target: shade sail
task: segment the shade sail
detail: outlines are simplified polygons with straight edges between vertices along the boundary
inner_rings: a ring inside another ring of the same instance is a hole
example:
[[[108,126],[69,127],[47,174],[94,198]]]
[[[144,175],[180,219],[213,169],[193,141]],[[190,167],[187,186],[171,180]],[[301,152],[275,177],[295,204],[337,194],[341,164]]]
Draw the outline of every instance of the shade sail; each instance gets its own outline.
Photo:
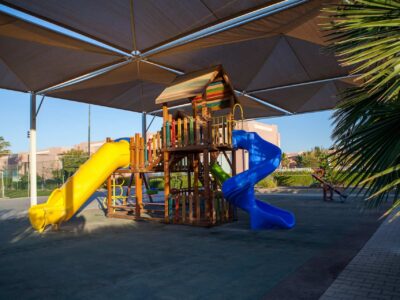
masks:
[[[188,1],[176,0],[158,0],[154,1],[144,0],[84,0],[55,1],[51,0],[5,0],[4,3],[8,5],[82,33],[126,51],[139,50],[143,51],[167,40],[195,29],[242,12],[275,1],[258,0],[246,1],[216,0],[192,0]],[[132,32],[134,28],[137,49],[134,49],[133,36]],[[131,26],[131,16],[134,21],[134,27]],[[133,5],[131,14],[131,1]]]
[[[323,5],[334,1],[244,1],[212,0],[172,1],[120,0],[116,1],[96,0],[55,2],[51,0],[2,0],[6,4],[92,37],[125,51],[140,50],[142,56],[134,57],[133,62],[104,74],[51,92],[50,96],[141,112],[156,110],[161,106],[154,103],[155,99],[177,74],[184,74],[221,64],[229,76],[233,86],[237,91],[247,118],[274,116],[323,110],[333,108],[338,100],[337,93],[354,83],[347,78],[348,70],[340,66],[333,54],[323,50],[325,43],[323,35],[319,30],[320,10]],[[174,42],[228,21],[234,21],[249,12],[270,7],[284,2],[297,4],[290,7],[247,22],[241,23],[179,43]],[[6,71],[3,81],[15,82],[14,74]]]
[[[121,61],[122,57],[115,53],[93,45],[74,39],[0,12],[0,87],[10,89],[21,91],[37,91],[92,71],[105,66]]]
[[[155,104],[155,99],[164,89],[169,84],[173,81],[176,75],[168,71],[156,67],[150,64],[142,62],[131,62],[121,67],[91,79],[53,91],[48,93],[49,96],[59,98],[94,104],[138,112],[149,111],[156,110],[159,106]]]

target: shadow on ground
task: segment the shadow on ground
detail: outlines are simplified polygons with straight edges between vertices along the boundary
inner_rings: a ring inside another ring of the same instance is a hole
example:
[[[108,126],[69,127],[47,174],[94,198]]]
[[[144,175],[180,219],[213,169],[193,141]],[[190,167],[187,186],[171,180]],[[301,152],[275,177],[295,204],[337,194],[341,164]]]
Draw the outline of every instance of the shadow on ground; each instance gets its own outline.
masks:
[[[355,197],[344,204],[323,202],[317,198],[298,197],[294,196],[259,197],[296,213],[297,227],[288,231],[281,230],[249,232],[249,221],[245,213],[240,213],[238,222],[209,229],[184,226],[176,226],[105,218],[97,203],[89,204],[75,219],[61,227],[59,232],[50,231],[40,235],[30,229],[25,210],[13,210],[11,204],[4,208],[0,205],[0,265],[1,299],[19,298],[84,299],[243,299],[317,299],[378,226],[378,218],[381,213],[376,211],[361,212]]]

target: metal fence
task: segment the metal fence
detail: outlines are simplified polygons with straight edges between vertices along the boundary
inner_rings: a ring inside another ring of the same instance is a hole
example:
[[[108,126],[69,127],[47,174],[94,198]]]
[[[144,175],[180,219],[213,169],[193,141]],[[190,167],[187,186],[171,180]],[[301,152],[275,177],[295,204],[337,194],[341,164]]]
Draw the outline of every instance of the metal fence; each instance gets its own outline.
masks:
[[[9,198],[28,197],[30,188],[29,167],[29,163],[18,163],[16,164],[10,164],[0,167],[0,198]],[[53,161],[40,161],[37,165],[37,186],[38,196],[47,196],[56,188],[62,186],[67,179],[79,168],[79,165],[74,166],[70,166],[65,170],[59,160],[55,160]]]

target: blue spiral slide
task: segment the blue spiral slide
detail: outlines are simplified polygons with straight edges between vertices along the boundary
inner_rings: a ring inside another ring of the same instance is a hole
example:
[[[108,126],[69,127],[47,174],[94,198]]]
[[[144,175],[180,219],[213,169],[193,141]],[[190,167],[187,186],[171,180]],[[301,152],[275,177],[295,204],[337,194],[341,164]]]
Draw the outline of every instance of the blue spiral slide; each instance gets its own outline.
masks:
[[[295,224],[295,217],[291,212],[278,208],[267,203],[256,199],[254,189],[255,184],[270,174],[279,166],[281,159],[281,152],[280,148],[264,140],[256,132],[247,132],[243,130],[233,130],[232,142],[234,149],[244,149],[248,151],[249,155],[249,169],[235,176],[231,177],[223,171],[219,165],[215,164],[211,166],[212,173],[222,184],[222,192],[227,201],[249,213],[251,225],[251,229],[255,230],[275,228],[291,229]]]

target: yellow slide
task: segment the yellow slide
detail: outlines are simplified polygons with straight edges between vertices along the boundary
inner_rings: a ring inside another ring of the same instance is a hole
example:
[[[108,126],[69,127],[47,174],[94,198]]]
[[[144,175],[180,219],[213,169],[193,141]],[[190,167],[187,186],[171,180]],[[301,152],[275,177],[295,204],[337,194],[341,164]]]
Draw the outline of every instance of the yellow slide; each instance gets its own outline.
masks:
[[[45,203],[34,206],[29,209],[29,219],[34,229],[42,232],[47,225],[58,225],[70,219],[87,200],[116,169],[128,166],[130,159],[129,143],[124,140],[116,142],[110,142],[106,143],[78,169],[76,173],[60,188],[54,190]]]

